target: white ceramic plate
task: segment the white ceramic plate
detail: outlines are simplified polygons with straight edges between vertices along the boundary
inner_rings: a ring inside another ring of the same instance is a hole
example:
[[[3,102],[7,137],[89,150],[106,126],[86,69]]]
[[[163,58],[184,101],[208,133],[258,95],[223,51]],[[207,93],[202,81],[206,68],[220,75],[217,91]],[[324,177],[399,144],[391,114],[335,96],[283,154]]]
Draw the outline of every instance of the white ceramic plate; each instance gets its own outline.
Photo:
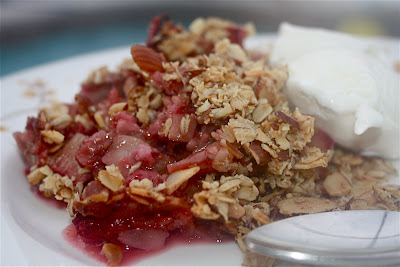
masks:
[[[2,128],[1,137],[1,265],[103,265],[67,243],[62,236],[62,231],[71,223],[71,219],[66,211],[47,205],[40,199],[32,193],[23,173],[24,165],[18,153],[16,144],[12,136],[13,131],[23,131],[28,116],[36,116],[38,109],[50,104],[52,100],[56,99],[63,102],[72,102],[74,96],[80,89],[80,84],[87,76],[90,71],[101,66],[108,66],[113,69],[125,58],[130,57],[130,47],[125,47],[97,53],[89,54],[37,67],[10,75],[1,80],[1,105],[0,124]],[[235,242],[220,244],[197,244],[186,246],[174,247],[165,252],[140,261],[137,265],[218,265],[239,266],[242,262],[242,255]],[[260,47],[267,48],[271,42],[271,36],[259,36],[246,43],[250,47]]]

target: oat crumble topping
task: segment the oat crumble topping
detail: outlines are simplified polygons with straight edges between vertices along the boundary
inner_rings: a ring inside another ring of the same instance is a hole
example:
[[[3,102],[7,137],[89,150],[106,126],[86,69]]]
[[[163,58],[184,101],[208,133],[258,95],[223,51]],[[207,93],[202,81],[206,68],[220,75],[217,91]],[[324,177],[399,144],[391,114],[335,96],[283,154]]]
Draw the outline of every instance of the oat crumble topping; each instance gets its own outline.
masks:
[[[200,221],[213,222],[223,232],[228,232],[235,237],[243,252],[247,251],[243,241],[246,234],[256,227],[294,215],[349,209],[384,209],[400,211],[400,186],[386,185],[387,181],[397,173],[390,163],[380,158],[363,157],[333,145],[333,141],[315,126],[313,117],[302,113],[298,108],[292,109],[282,91],[288,76],[286,67],[270,67],[267,56],[256,56],[242,47],[243,38],[255,31],[250,25],[241,26],[216,18],[201,18],[194,21],[187,30],[162,17],[157,17],[152,23],[147,46],[132,46],[132,59],[124,61],[115,73],[104,67],[94,70],[83,84],[74,105],[58,104],[40,111],[37,118],[30,118],[25,132],[15,133],[15,138],[30,170],[27,179],[30,185],[35,186],[46,196],[67,202],[70,215],[81,222],[88,218],[103,218],[114,215],[107,207],[117,210],[119,206],[138,211],[172,213],[186,211],[178,216],[189,218],[182,225]],[[141,246],[128,241],[120,229],[118,237],[102,243],[102,251],[110,265],[118,265],[123,257],[122,245]],[[274,264],[272,260],[248,252],[244,264],[250,266]],[[178,222],[176,228],[160,228],[165,232],[182,229]]]

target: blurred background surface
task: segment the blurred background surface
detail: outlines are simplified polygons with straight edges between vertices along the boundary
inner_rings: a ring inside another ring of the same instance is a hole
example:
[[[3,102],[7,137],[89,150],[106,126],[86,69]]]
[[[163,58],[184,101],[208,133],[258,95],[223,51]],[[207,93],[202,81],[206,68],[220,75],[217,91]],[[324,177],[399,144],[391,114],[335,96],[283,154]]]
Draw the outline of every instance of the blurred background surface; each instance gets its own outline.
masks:
[[[400,38],[400,1],[329,1],[325,0],[305,1],[263,1],[199,0],[195,1],[189,0],[164,0],[154,1],[137,0],[125,1],[87,0],[83,1],[73,0],[0,0],[1,36],[0,72],[1,76],[43,63],[81,54],[98,51],[104,49],[144,42],[147,35],[148,24],[155,15],[168,13],[173,20],[186,26],[195,18],[199,16],[217,16],[233,20],[238,23],[253,22],[260,33],[276,31],[280,22],[287,21],[298,25],[321,27],[368,35],[386,35]]]

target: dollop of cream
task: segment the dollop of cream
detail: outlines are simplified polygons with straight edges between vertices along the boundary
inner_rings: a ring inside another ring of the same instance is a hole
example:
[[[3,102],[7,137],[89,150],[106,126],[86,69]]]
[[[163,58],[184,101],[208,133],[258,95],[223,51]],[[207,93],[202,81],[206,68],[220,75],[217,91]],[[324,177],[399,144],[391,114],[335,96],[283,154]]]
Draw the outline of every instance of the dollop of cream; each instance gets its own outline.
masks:
[[[288,65],[289,77],[284,91],[291,103],[306,113],[315,116],[317,125],[325,131],[339,144],[354,151],[369,155],[375,155],[388,158],[399,158],[400,139],[399,126],[399,107],[400,75],[394,71],[385,51],[376,46],[372,46],[367,40],[336,32],[320,29],[299,27],[285,23],[281,25],[278,37],[271,52],[270,60],[272,64]]]

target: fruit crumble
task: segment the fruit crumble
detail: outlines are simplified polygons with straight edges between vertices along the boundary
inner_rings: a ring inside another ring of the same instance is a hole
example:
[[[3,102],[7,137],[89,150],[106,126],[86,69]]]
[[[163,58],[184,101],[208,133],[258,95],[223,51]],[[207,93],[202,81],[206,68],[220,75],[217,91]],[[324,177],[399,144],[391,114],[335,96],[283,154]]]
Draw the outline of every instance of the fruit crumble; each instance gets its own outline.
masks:
[[[29,118],[24,132],[16,132],[14,136],[27,167],[27,179],[29,184],[45,196],[65,202],[77,233],[85,243],[100,247],[110,266],[119,264],[127,249],[155,250],[163,247],[166,240],[173,235],[183,235],[190,239],[212,236],[217,239],[227,233],[235,237],[241,249],[246,252],[243,240],[246,233],[259,226],[293,215],[348,209],[381,209],[400,210],[400,187],[384,184],[396,171],[388,162],[379,158],[359,156],[338,147],[328,135],[314,125],[314,118],[297,109],[291,109],[282,89],[288,77],[287,69],[283,66],[271,67],[267,55],[257,51],[248,51],[243,48],[243,40],[255,31],[250,24],[244,26],[216,18],[196,19],[187,30],[162,15],[151,21],[146,45],[131,46],[131,58],[124,61],[114,73],[103,67],[94,71],[82,85],[73,104],[59,104],[40,110],[38,116]],[[257,257],[246,257],[245,264],[254,265]]]

